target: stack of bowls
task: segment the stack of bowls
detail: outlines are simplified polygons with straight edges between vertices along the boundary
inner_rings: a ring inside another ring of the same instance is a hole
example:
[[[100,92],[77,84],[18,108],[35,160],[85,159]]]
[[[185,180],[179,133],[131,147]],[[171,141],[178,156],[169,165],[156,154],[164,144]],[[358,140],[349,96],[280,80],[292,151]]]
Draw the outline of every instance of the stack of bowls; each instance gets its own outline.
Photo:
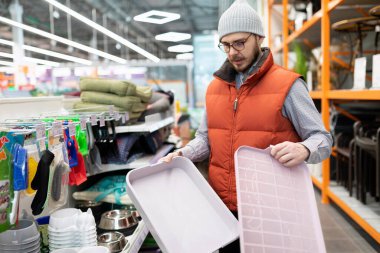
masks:
[[[30,220],[19,220],[17,225],[13,228],[6,231],[0,234],[0,253],[18,253],[20,252],[25,253],[40,253],[40,235],[34,222]]]
[[[97,246],[97,241],[96,226],[94,218],[90,209],[86,212],[82,212],[81,210],[73,208],[65,208],[67,209],[62,209],[55,212],[50,216],[50,220],[48,229],[49,237],[49,247],[51,251],[53,250],[65,248],[71,248],[89,246]]]

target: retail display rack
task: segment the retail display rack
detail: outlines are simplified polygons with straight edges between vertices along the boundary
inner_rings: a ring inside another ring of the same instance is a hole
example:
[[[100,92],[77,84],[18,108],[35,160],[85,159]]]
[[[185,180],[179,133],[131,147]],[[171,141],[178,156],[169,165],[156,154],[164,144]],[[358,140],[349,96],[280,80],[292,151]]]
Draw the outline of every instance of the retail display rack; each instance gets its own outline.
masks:
[[[275,54],[282,54],[283,67],[288,68],[289,58],[289,44],[298,39],[310,45],[321,45],[323,64],[322,63],[321,91],[311,91],[310,96],[315,100],[319,100],[321,104],[321,112],[323,122],[327,130],[330,130],[330,108],[331,102],[342,100],[351,101],[353,100],[358,101],[363,100],[380,101],[380,90],[369,89],[363,90],[331,90],[330,85],[330,63],[332,59],[330,52],[330,42],[331,18],[337,18],[338,14],[344,18],[350,18],[348,11],[342,11],[337,14],[331,15],[336,8],[343,5],[349,6],[350,11],[356,11],[362,15],[364,12],[360,5],[378,5],[380,1],[362,0],[364,1],[342,0],[321,0],[321,9],[318,11],[298,29],[289,34],[288,4],[295,2],[291,0],[270,0],[267,5],[268,17],[268,41],[270,46]],[[331,200],[338,206],[353,220],[363,229],[378,243],[380,243],[380,224],[371,222],[371,221],[380,219],[379,215],[372,212],[368,219],[363,213],[364,205],[352,198],[345,197],[337,191],[338,187],[334,186],[334,182],[330,182],[330,159],[326,159],[322,164],[322,178],[312,177],[313,184],[321,190],[322,198],[322,203],[327,204]],[[272,15],[276,13],[282,15],[282,45],[273,49],[272,28]],[[282,5],[282,13],[273,7]]]

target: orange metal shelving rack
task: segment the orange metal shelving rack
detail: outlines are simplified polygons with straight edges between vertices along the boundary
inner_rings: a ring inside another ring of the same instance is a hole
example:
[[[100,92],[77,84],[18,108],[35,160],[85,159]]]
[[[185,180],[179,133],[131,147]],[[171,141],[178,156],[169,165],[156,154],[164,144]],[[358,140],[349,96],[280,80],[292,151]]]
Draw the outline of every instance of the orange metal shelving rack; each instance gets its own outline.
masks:
[[[321,0],[321,10],[315,13],[312,18],[305,22],[303,26],[289,35],[288,16],[288,0],[279,1],[277,0],[269,0],[267,5],[268,21],[268,43],[271,48],[273,47],[273,41],[271,37],[271,18],[273,5],[278,4],[282,4],[283,9],[282,18],[282,27],[283,41],[281,46],[273,49],[274,54],[278,53],[282,51],[283,55],[283,67],[288,68],[288,60],[289,44],[300,36],[309,29],[320,21],[321,23],[321,47],[323,60],[322,69],[322,78],[321,91],[311,91],[310,95],[313,99],[317,99],[321,100],[321,109],[322,119],[327,130],[329,130],[329,114],[330,108],[329,101],[334,100],[380,100],[380,90],[330,90],[330,62],[331,58],[330,53],[330,12],[342,3],[348,1],[340,0]],[[380,233],[378,232],[337,196],[330,190],[330,159],[326,159],[322,164],[322,181],[312,176],[312,181],[315,186],[321,190],[322,198],[322,203],[327,204],[331,200],[338,206],[352,219],[360,226],[376,241],[380,244]]]

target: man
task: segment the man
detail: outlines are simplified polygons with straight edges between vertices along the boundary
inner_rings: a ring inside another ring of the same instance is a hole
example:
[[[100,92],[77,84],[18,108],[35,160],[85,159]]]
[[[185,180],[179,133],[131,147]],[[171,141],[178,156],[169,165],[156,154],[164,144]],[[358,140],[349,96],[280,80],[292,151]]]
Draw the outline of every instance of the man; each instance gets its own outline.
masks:
[[[222,15],[219,21],[218,30],[221,48],[227,55],[227,59],[219,70],[214,73],[214,79],[210,84],[206,93],[206,112],[198,130],[195,139],[181,149],[166,156],[161,160],[168,162],[176,156],[183,156],[195,161],[199,161],[210,158],[209,181],[211,185],[231,211],[237,216],[237,208],[236,187],[234,165],[234,154],[238,147],[245,145],[263,149],[272,145],[271,155],[285,166],[292,167],[304,162],[313,163],[318,163],[327,158],[331,152],[332,139],[330,134],[325,130],[318,112],[308,93],[305,83],[298,74],[284,69],[274,64],[272,55],[269,48],[260,48],[265,36],[260,18],[253,8],[245,1],[237,0]],[[239,252],[239,242],[234,242],[219,252]]]

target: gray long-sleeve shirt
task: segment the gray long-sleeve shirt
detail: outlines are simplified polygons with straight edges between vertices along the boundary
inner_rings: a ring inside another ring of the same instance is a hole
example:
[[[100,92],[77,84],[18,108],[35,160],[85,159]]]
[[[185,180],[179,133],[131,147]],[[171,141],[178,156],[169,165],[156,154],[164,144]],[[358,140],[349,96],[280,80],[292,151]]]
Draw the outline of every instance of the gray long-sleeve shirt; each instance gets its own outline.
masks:
[[[311,152],[307,161],[309,163],[319,163],[330,155],[333,141],[329,132],[327,132],[322,122],[321,117],[308,93],[305,82],[301,79],[297,79],[292,86],[285,100],[282,110],[282,114],[290,120],[299,136],[304,141],[300,142]],[[209,157],[210,151],[208,136],[207,115],[206,110],[203,117],[194,139],[181,149],[183,155],[194,162],[205,160]],[[244,80],[239,73],[236,79]],[[237,84],[237,88],[241,87]]]

